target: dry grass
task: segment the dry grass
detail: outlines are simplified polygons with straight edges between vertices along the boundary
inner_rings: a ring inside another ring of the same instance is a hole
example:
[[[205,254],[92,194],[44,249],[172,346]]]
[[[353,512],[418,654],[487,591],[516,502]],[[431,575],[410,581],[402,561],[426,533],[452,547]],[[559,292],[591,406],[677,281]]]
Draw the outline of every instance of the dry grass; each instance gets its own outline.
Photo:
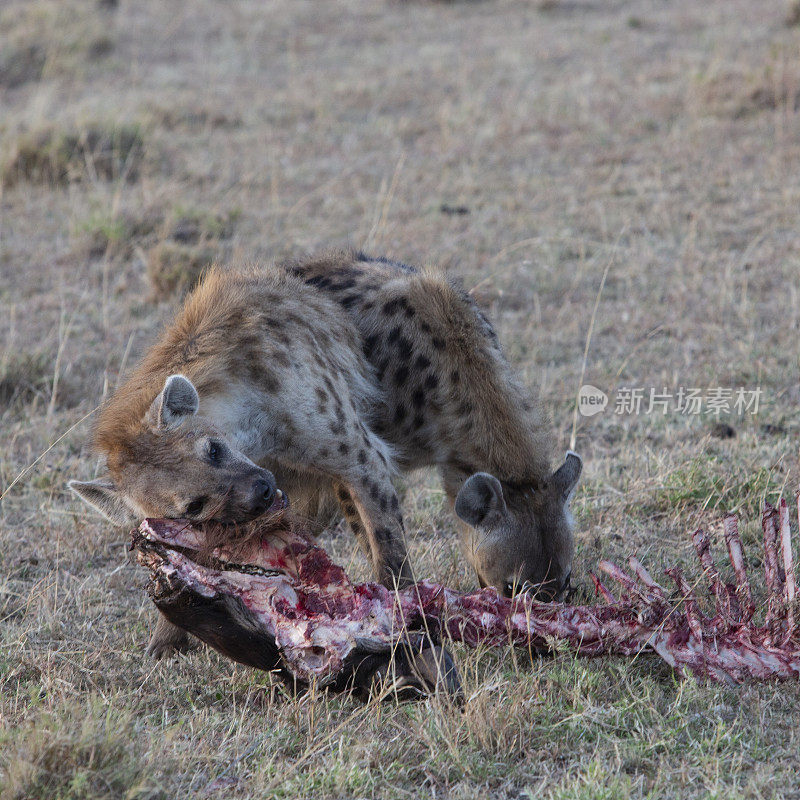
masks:
[[[589,320],[605,268],[609,270],[595,319],[584,380],[613,395],[620,387],[762,387],[758,416],[614,415],[579,418],[576,441],[587,468],[574,504],[579,527],[576,573],[635,550],[650,565],[690,560],[684,530],[733,506],[749,519],[744,532],[752,543],[759,502],[798,487],[798,209],[800,201],[799,27],[786,25],[786,5],[723,0],[706,3],[494,0],[480,3],[314,2],[163,2],[8,2],[0,15],[1,156],[10,164],[15,146],[46,130],[58,165],[6,172],[0,198],[0,486],[4,489],[0,518],[0,797],[566,798],[799,796],[796,722],[800,701],[798,686],[717,687],[677,679],[654,659],[577,661],[563,654],[531,664],[520,653],[455,651],[469,696],[463,713],[438,702],[375,706],[321,693],[291,698],[265,675],[232,665],[206,650],[156,665],[142,653],[152,618],[140,571],[128,561],[125,540],[66,495],[67,478],[93,476],[97,465],[85,446],[89,414],[151,342],[171,306],[149,302],[148,260],[153,247],[212,248],[233,265],[348,243],[409,261],[442,264],[473,288],[495,320],[510,357],[549,404],[561,444],[567,446]],[[402,483],[417,571],[457,586],[473,586],[434,475],[423,472]],[[131,125],[142,134],[138,172],[130,173],[119,147],[88,146],[87,132],[122,130]],[[359,578],[368,572],[351,538],[331,531],[322,541]],[[57,143],[72,135],[79,146],[63,160]],[[110,168],[97,170],[97,154],[108,154]]]

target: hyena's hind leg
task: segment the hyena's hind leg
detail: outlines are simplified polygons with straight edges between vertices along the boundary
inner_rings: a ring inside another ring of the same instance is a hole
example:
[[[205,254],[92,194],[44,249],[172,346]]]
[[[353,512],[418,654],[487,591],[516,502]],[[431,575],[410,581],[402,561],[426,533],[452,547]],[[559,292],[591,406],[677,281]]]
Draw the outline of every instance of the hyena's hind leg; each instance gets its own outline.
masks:
[[[147,655],[160,659],[175,653],[184,652],[195,648],[198,642],[185,631],[169,622],[165,616],[159,612],[157,621],[146,650]]]

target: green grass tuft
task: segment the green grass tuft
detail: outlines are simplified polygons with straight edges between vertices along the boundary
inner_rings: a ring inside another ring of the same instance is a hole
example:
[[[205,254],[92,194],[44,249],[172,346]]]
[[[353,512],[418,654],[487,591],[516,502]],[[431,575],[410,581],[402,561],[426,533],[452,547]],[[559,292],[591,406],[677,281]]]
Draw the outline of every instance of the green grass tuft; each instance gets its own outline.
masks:
[[[752,519],[759,516],[765,500],[775,503],[786,491],[785,474],[769,468],[736,461],[718,456],[701,455],[693,458],[667,473],[661,486],[656,490],[655,505],[656,510],[684,516],[695,511],[739,514],[746,518]]]
[[[64,185],[75,180],[133,180],[137,178],[144,151],[144,141],[141,129],[136,125],[110,125],[91,124],[80,129],[66,131],[50,128],[23,136],[18,140],[1,169],[4,184],[13,185],[22,181],[55,185]]]

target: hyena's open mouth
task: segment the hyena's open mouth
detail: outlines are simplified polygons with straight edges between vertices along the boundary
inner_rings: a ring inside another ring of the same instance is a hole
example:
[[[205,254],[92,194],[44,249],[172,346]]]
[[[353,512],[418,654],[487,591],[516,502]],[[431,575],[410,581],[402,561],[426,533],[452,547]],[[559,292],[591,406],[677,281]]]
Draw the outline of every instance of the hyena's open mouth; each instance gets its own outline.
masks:
[[[267,516],[279,513],[289,508],[289,499],[287,495],[279,489],[276,489],[275,498],[272,504],[266,512]]]

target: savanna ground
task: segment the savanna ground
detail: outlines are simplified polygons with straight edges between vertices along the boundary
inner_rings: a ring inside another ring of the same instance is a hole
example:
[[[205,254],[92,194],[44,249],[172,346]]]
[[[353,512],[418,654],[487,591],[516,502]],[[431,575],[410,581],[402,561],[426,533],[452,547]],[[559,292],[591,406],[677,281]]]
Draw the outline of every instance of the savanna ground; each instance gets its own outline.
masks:
[[[9,0],[0,7],[0,405],[0,794],[3,798],[176,797],[397,798],[800,797],[797,684],[724,687],[678,678],[653,657],[584,661],[562,654],[532,663],[520,653],[455,650],[467,692],[463,711],[440,702],[362,704],[343,696],[290,696],[267,675],[234,665],[206,649],[155,664],[142,652],[153,617],[142,571],[129,561],[124,533],[110,528],[67,493],[68,477],[92,478],[101,469],[87,447],[91,413],[151,342],[193,276],[213,259],[234,265],[345,244],[419,264],[438,264],[464,280],[493,317],[510,356],[551,411],[561,453],[568,446],[592,309],[600,296],[583,379],[612,397],[604,413],[578,420],[576,445],[586,469],[573,505],[578,525],[576,575],[588,600],[587,571],[601,558],[635,553],[650,566],[691,562],[686,530],[733,508],[744,517],[750,564],[758,568],[757,511],[762,501],[797,489],[800,151],[800,13],[781,2],[661,0],[497,0],[445,3],[335,1],[162,3],[157,0]],[[435,476],[423,472],[402,483],[417,572],[457,586],[473,587]],[[675,392],[682,387],[762,389],[758,414],[614,414],[614,397],[625,386]],[[351,537],[331,532],[322,541],[360,579],[368,570]]]

